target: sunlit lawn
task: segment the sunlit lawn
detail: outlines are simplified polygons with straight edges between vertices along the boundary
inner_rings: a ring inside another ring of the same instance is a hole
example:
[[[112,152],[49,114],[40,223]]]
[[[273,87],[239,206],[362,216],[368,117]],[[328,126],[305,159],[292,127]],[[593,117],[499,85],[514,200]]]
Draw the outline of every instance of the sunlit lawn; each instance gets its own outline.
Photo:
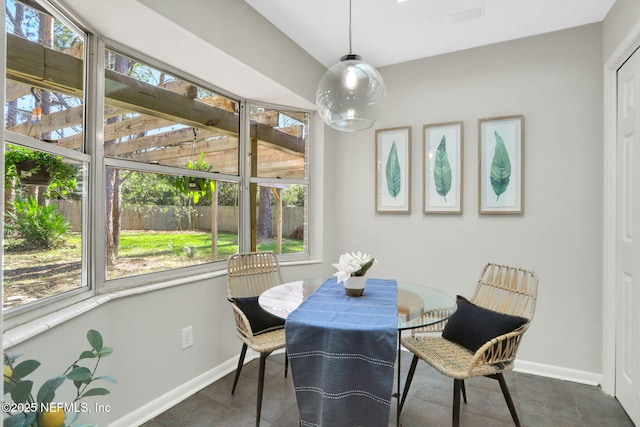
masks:
[[[172,254],[179,257],[200,258],[211,259],[211,233],[191,232],[169,233],[144,231],[140,232],[125,231],[121,233],[118,257],[143,257]],[[238,248],[237,235],[220,233],[218,237],[218,258],[225,258],[237,252]],[[294,253],[303,251],[303,241],[283,237],[282,248],[282,253]],[[258,244],[258,251],[276,250],[276,244],[275,239]]]
[[[81,285],[81,237],[79,233],[68,233],[65,237],[65,243],[60,249],[24,251],[14,251],[7,248],[16,241],[5,239],[4,268],[4,299],[16,295],[23,295],[32,300],[73,289]],[[117,263],[108,267],[108,279],[136,275],[209,262],[212,261],[211,234],[202,232],[122,231],[120,237]],[[218,234],[218,251],[217,260],[223,260],[238,251],[237,234]],[[304,251],[303,241],[283,237],[282,253],[295,253]],[[258,244],[258,251],[276,250],[275,239]]]
[[[206,262],[211,259],[211,234],[203,232],[170,232],[138,231],[121,231],[118,257],[121,262],[129,258],[148,259],[158,258],[165,260],[172,257],[175,261],[189,259],[199,262]],[[81,238],[79,233],[68,233],[65,239],[65,244],[59,249],[22,252],[5,251],[4,260],[4,270],[26,269],[51,264],[66,264],[73,261],[79,262],[81,258]],[[237,235],[231,234],[218,234],[218,259],[224,259],[238,251]],[[303,241],[289,238],[283,238],[282,247],[282,253],[298,253],[304,250]],[[274,239],[258,244],[258,251],[276,250],[276,243]],[[12,240],[6,239],[5,244],[11,244]]]

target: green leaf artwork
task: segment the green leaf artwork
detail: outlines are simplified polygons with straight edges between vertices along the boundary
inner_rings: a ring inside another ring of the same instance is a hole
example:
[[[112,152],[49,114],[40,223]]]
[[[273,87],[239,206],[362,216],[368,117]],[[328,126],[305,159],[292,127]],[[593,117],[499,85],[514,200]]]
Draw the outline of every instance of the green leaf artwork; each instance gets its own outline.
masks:
[[[398,158],[397,151],[396,143],[394,141],[390,150],[386,165],[386,174],[387,188],[390,195],[395,198],[400,194],[401,186],[401,170]]]
[[[509,185],[511,172],[511,165],[508,153],[505,146],[503,139],[497,131],[494,131],[496,142],[494,153],[491,165],[490,178],[491,185],[496,195],[496,201],[499,199],[500,195],[504,193]]]
[[[434,180],[436,191],[439,195],[444,197],[445,202],[447,201],[446,196],[449,192],[451,188],[452,178],[451,167],[448,158],[446,148],[446,137],[443,135],[436,152],[434,170]]]

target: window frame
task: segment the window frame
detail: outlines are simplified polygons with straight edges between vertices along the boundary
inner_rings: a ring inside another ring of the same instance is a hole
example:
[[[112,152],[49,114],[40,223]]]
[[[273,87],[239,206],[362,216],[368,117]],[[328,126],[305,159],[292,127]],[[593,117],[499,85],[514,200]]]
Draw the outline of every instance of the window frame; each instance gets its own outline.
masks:
[[[70,299],[74,300],[78,296],[86,296],[92,292],[92,285],[89,279],[90,263],[90,253],[89,249],[91,242],[90,224],[89,219],[90,191],[85,185],[82,201],[82,236],[81,259],[81,283],[80,287],[18,306],[2,310],[6,322],[24,313],[29,313],[45,305],[58,303]],[[92,167],[91,156],[82,152],[42,142],[33,138],[4,129],[4,147],[8,144],[14,144],[50,154],[63,157],[86,164],[87,170],[83,173],[87,183]]]
[[[160,173],[172,175],[185,175],[187,169],[178,167],[145,163],[118,158],[104,157],[104,135],[101,131],[94,145],[102,152],[99,160],[101,164],[100,177],[100,186],[95,194],[100,197],[102,206],[95,214],[102,226],[94,231],[102,241],[96,255],[96,269],[95,273],[99,276],[96,285],[98,294],[104,294],[117,290],[148,285],[185,278],[185,276],[195,276],[226,269],[226,260],[213,261],[201,264],[119,278],[106,279],[106,233],[104,229],[106,218],[106,201],[104,196],[106,169],[112,167],[143,172]],[[240,200],[243,192],[242,178],[243,134],[243,122],[244,100],[226,91],[162,62],[113,41],[101,39],[99,50],[101,54],[99,68],[101,83],[98,89],[101,102],[98,121],[101,127],[104,122],[104,82],[105,76],[104,59],[105,51],[109,50],[145,64],[159,71],[165,72],[179,79],[233,100],[240,105],[239,126],[238,138],[239,142],[238,175],[233,175],[191,170],[187,171],[189,176],[217,179],[233,182],[237,182],[240,188]],[[240,219],[239,224],[239,236],[241,233],[242,223]],[[238,208],[242,213],[242,207]]]
[[[269,184],[292,184],[304,185],[306,190],[304,221],[307,225],[304,235],[304,251],[299,253],[275,254],[281,263],[311,260],[312,255],[311,246],[312,239],[310,238],[311,230],[311,172],[310,168],[311,160],[311,137],[313,112],[308,110],[252,100],[246,100],[244,109],[247,116],[244,131],[243,147],[247,150],[243,157],[244,161],[241,169],[245,174],[247,185],[241,196],[244,202],[243,215],[241,219],[243,223],[243,229],[247,230],[242,237],[242,249],[238,248],[240,252],[252,251],[251,233],[252,221],[249,185],[262,183]],[[306,125],[307,141],[305,148],[305,178],[294,179],[288,178],[278,178],[252,177],[250,169],[250,127],[251,123],[249,110],[251,106],[257,106],[275,110],[288,111],[294,111],[308,114],[308,121]]]
[[[112,292],[131,289],[133,293],[146,292],[137,288],[148,286],[170,286],[222,274],[226,268],[226,259],[133,276],[106,280],[106,200],[105,193],[106,173],[107,167],[184,176],[185,168],[150,164],[104,156],[104,139],[105,53],[107,49],[142,62],[152,67],[239,103],[238,158],[238,176],[209,172],[189,171],[189,175],[239,183],[238,252],[245,252],[251,249],[251,205],[249,187],[254,183],[300,184],[306,186],[304,252],[278,255],[281,264],[302,264],[313,261],[313,255],[321,250],[318,231],[320,224],[315,224],[313,209],[315,195],[312,180],[312,164],[318,164],[323,155],[313,147],[317,138],[321,147],[322,132],[321,125],[314,110],[281,105],[241,97],[193,75],[120,43],[106,38],[86,27],[82,27],[80,19],[54,0],[33,0],[40,6],[79,35],[84,35],[83,70],[83,152],[52,145],[41,146],[32,138],[2,129],[4,143],[13,143],[84,162],[87,166],[83,210],[82,287],[30,303],[3,311],[4,330],[38,319],[53,312],[94,297],[108,296]],[[251,177],[249,163],[250,137],[250,124],[249,105],[308,114],[304,179],[284,179]],[[1,82],[6,86],[6,66]],[[3,99],[3,112],[7,108]]]
[[[6,309],[2,308],[3,330],[8,329],[37,318],[91,297],[95,294],[95,283],[91,279],[91,267],[92,261],[89,248],[92,244],[90,213],[92,196],[91,177],[95,168],[95,164],[89,150],[88,113],[87,109],[89,92],[89,47],[92,36],[90,32],[83,28],[67,16],[57,3],[38,0],[31,0],[38,6],[71,30],[82,39],[84,44],[83,55],[82,86],[83,128],[82,132],[83,140],[82,151],[74,150],[47,143],[6,129],[4,123],[1,130],[3,147],[2,154],[2,169],[4,177],[4,153],[6,144],[15,144],[50,154],[62,156],[86,164],[84,192],[82,203],[82,228],[83,232],[81,254],[81,286],[77,288],[19,306]],[[3,45],[2,54],[5,59],[0,83],[4,89],[7,83],[6,51],[6,21],[3,19],[2,32]],[[2,99],[2,111],[6,112],[6,100],[3,94]],[[4,245],[4,220],[0,227]],[[0,254],[0,260],[4,266],[4,247]],[[6,16],[6,2],[2,3],[3,16]],[[2,207],[4,213],[4,185],[3,187]],[[4,274],[1,270],[0,277],[4,286]],[[33,9],[34,5],[24,4]]]

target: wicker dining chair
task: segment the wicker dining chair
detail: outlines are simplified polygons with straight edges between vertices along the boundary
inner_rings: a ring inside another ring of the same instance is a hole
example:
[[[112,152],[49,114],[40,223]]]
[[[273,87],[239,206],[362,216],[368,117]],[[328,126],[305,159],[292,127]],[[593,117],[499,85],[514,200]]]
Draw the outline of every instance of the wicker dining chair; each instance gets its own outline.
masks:
[[[285,341],[284,320],[271,315],[265,311],[258,305],[257,298],[262,292],[283,282],[277,258],[273,252],[251,252],[232,255],[228,260],[227,271],[227,278],[228,298],[232,307],[236,323],[236,334],[243,343],[238,363],[231,393],[234,394],[241,370],[243,366],[247,348],[250,348],[260,354],[260,360],[257,396],[256,427],[260,424],[266,358],[275,350],[285,348]],[[288,370],[288,360],[285,355],[285,378]]]
[[[418,360],[422,359],[442,374],[454,379],[452,425],[458,427],[460,422],[460,392],[467,403],[464,379],[481,376],[498,380],[507,405],[516,426],[520,424],[503,372],[512,370],[520,342],[533,317],[537,298],[538,278],[535,272],[515,267],[490,263],[483,268],[476,288],[470,301],[458,296],[458,309],[441,328],[442,336],[424,335],[418,332],[431,332],[435,330],[423,331],[418,330],[408,337],[402,339],[402,344],[414,355],[406,380],[399,411],[402,409],[413,378]]]

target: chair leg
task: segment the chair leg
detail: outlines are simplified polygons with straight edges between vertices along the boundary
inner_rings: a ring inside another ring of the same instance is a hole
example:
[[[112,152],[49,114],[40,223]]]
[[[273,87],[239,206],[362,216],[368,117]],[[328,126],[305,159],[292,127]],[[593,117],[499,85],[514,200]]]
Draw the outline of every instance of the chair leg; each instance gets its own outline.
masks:
[[[243,343],[243,345],[239,359],[234,380],[232,389],[231,394],[234,394],[235,390],[240,374],[244,361],[247,349],[247,344]]]
[[[453,427],[459,427],[460,423],[460,397],[463,380],[454,379],[454,387],[453,394],[454,392],[453,401],[453,406],[452,423]]]
[[[287,377],[288,369],[288,354],[285,349],[285,378]]]
[[[460,380],[462,381],[461,386],[461,390],[463,398],[464,403],[467,404],[467,402],[466,389],[464,380]]]
[[[265,364],[267,356],[271,353],[260,353],[259,377],[258,381],[257,398],[256,424],[256,427],[259,427],[260,423],[263,392],[265,371]]]
[[[398,419],[401,412],[409,390],[416,368],[419,358],[414,355],[410,367],[406,380],[398,410]]]
[[[497,373],[488,377],[498,380],[503,394],[508,407],[515,425],[518,427],[520,427],[520,422],[518,418],[514,403],[511,396],[506,382],[502,373]]]

